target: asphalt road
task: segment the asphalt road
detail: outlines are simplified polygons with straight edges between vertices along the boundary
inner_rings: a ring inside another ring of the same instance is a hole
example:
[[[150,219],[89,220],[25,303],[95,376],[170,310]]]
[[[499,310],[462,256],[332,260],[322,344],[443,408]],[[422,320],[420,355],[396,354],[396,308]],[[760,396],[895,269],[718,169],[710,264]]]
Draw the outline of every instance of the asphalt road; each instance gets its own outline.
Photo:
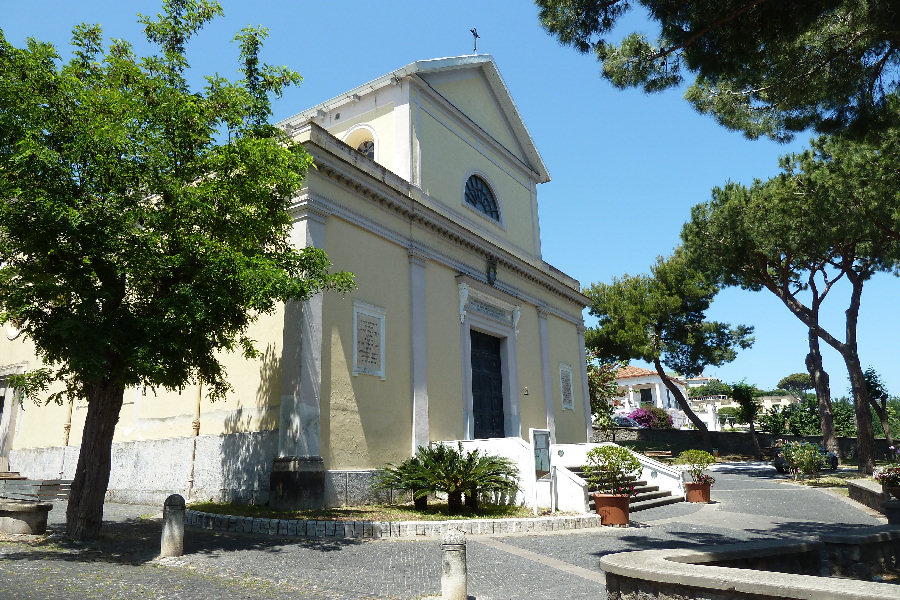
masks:
[[[37,546],[14,541],[0,542],[0,598],[12,600],[77,600],[98,599],[131,600],[172,599],[222,600],[247,598],[300,599],[419,598],[440,593],[440,540],[292,540],[236,534],[217,534],[188,528],[183,558],[158,559],[161,507],[106,505],[103,539],[88,545],[71,545],[55,535]],[[575,600],[605,598],[604,574],[598,567],[599,556],[610,553],[641,549],[726,544],[744,540],[815,537],[826,531],[883,524],[885,519],[850,500],[822,490],[794,485],[763,463],[717,464],[711,505],[679,504],[633,513],[631,527],[485,537],[471,536],[468,542],[469,594],[480,600],[492,600],[555,596]],[[62,503],[51,511],[51,530],[61,531],[66,507]]]

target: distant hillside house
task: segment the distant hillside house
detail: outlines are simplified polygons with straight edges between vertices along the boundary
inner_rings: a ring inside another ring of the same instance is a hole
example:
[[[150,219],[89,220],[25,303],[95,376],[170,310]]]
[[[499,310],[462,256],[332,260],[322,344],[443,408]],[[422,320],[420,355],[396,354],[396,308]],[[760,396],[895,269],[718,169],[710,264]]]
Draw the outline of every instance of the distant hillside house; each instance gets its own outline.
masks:
[[[289,503],[294,485],[319,486],[319,497],[301,501],[333,505],[364,500],[372,469],[410,457],[416,447],[437,440],[516,437],[528,439],[529,428],[547,428],[556,442],[586,442],[590,433],[582,312],[587,303],[576,280],[542,261],[537,186],[551,178],[490,55],[415,61],[277,124],[305,145],[317,164],[290,203],[295,245],[324,248],[337,269],[355,272],[358,288],[344,298],[326,293],[261,318],[249,333],[264,356],[249,361],[236,354],[224,357],[233,391],[224,402],[210,403],[204,389],[128,389],[116,431],[109,498],[158,503],[175,491],[195,499],[266,502],[271,492]],[[3,339],[0,348],[0,459],[29,477],[73,477],[86,409],[82,400],[68,406],[18,406],[2,376],[41,366],[29,341]],[[648,381],[661,405],[669,406],[664,395]]]
[[[651,405],[665,409],[678,409],[677,402],[656,371],[646,369],[630,365],[627,365],[617,372],[616,381],[619,387],[619,395],[618,400],[621,412],[630,412],[638,408],[642,405]],[[673,378],[673,382],[687,398],[687,390],[684,380]]]

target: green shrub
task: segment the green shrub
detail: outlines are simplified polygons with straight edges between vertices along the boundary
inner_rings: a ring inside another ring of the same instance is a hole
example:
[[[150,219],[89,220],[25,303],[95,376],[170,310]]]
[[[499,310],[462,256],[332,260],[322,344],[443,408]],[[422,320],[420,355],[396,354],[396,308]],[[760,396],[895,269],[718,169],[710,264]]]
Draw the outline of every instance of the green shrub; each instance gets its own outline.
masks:
[[[634,495],[633,478],[641,471],[641,464],[631,451],[623,447],[610,444],[591,449],[587,454],[587,462],[583,468],[584,475],[589,482],[598,488],[601,493],[626,495],[630,496]]]
[[[684,451],[676,459],[674,463],[688,465],[688,470],[692,478],[692,481],[696,483],[714,483],[714,479],[710,476],[703,473],[704,470],[716,462],[714,456],[707,451],[693,449]]]
[[[415,499],[425,498],[429,493],[447,493],[449,513],[454,514],[461,512],[464,493],[468,508],[477,509],[479,495],[494,493],[507,496],[518,489],[518,468],[508,459],[482,453],[478,450],[465,451],[460,442],[457,447],[441,444],[419,447],[416,454],[399,465],[390,464],[378,470],[374,487],[378,489],[398,489],[412,492]]]
[[[783,447],[783,455],[790,471],[795,479],[810,476],[817,480],[824,462],[822,454],[816,444],[795,441],[787,444]]]

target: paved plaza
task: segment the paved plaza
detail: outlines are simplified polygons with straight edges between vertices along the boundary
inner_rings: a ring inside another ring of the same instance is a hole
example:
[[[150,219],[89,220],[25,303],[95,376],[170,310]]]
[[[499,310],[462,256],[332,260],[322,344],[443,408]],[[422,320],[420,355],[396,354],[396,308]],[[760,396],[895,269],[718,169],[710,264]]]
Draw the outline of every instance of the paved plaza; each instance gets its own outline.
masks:
[[[103,537],[97,544],[74,546],[53,540],[37,547],[15,542],[0,542],[0,599],[119,599],[123,600],[184,599],[412,599],[440,593],[440,539],[327,540],[283,540],[276,537],[216,533],[187,529],[184,557],[158,560],[161,507],[107,504]],[[726,544],[741,540],[817,537],[824,532],[886,523],[885,518],[835,493],[793,484],[765,463],[717,464],[711,505],[678,504],[632,513],[632,527],[571,530],[550,533],[471,536],[468,541],[469,594],[479,600],[560,597],[576,600],[605,598],[604,574],[598,567],[599,557],[609,553],[644,549]],[[61,531],[66,507],[60,502],[51,513],[51,530]]]

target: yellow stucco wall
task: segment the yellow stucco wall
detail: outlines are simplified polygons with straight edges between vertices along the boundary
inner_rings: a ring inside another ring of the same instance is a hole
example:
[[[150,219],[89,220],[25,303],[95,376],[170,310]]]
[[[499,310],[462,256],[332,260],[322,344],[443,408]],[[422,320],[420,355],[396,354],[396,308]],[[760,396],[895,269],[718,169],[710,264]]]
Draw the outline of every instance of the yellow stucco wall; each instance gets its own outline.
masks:
[[[458,292],[456,272],[432,261],[426,265],[426,295],[428,391],[430,438],[436,440],[461,439],[463,435],[463,412],[462,365]]]
[[[471,71],[469,77],[461,78],[434,84],[435,89],[505,147],[524,161],[522,153],[505,119],[497,107],[497,100],[490,91],[484,78],[479,72]]]
[[[417,136],[422,149],[420,167],[422,189],[436,200],[443,203],[479,228],[508,242],[529,255],[535,255],[533,228],[531,193],[526,181],[517,181],[506,171],[497,166],[503,162],[498,158],[491,160],[473,148],[479,145],[459,130],[452,131],[420,107],[418,122]],[[478,173],[487,180],[495,195],[502,213],[503,227],[464,203],[464,187],[469,174]],[[422,103],[427,110],[434,112],[438,108]]]
[[[550,314],[548,318],[548,334],[550,346],[550,373],[552,384],[555,428],[557,442],[585,442],[586,423],[584,415],[583,392],[583,384],[580,367],[580,351],[576,329],[574,325]],[[562,409],[560,373],[561,363],[565,363],[572,367],[572,386],[574,410]]]
[[[200,418],[202,435],[277,429],[281,382],[280,369],[283,311],[280,307],[275,313],[263,316],[247,331],[262,354],[258,360],[247,360],[239,353],[220,353],[232,389],[224,400],[211,402],[206,389],[202,397]],[[195,416],[198,388],[192,384],[180,392],[156,388],[139,389],[132,387],[125,390],[114,442],[193,436],[192,422]],[[25,403],[19,412],[19,431],[15,441],[15,449],[62,446],[68,405]],[[28,360],[30,369],[38,367],[31,342],[3,342],[2,365]],[[77,399],[73,404],[69,445],[77,445],[81,442],[88,403]]]
[[[546,428],[546,414],[545,410],[542,380],[542,367],[540,349],[540,340],[536,307],[529,305],[523,305],[521,311],[517,341],[518,376],[521,428],[523,438],[528,439],[528,428]],[[527,396],[523,395],[521,389],[527,387],[529,392]]]
[[[323,311],[323,328],[321,430],[320,450],[327,468],[373,468],[408,457],[411,444],[410,342],[409,305],[409,263],[406,249],[377,237],[337,218],[328,218],[326,229],[326,252],[337,269],[348,270],[356,274],[357,289],[342,299],[338,298],[325,304]],[[385,379],[367,374],[353,375],[353,300],[357,300],[385,309]]]

